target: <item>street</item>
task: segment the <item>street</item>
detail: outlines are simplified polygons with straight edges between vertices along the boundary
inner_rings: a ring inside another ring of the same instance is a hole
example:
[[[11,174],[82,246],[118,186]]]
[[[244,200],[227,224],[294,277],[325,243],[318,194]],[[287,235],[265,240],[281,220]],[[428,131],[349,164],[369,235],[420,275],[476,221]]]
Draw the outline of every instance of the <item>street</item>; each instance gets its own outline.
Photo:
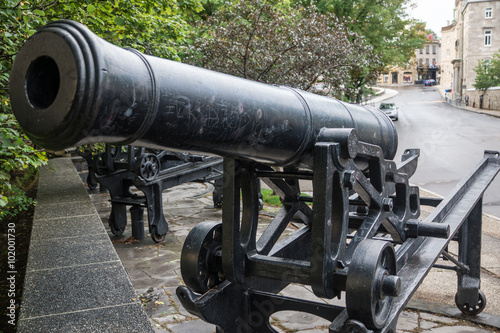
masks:
[[[465,175],[481,160],[484,150],[500,150],[500,118],[476,113],[456,108],[444,102],[437,88],[418,85],[398,88],[390,87],[400,93],[391,99],[399,106],[399,121],[395,122],[399,138],[398,151],[395,160],[399,163],[404,150],[410,148],[420,148],[419,165],[415,174],[410,180],[412,184],[445,197],[461,179]],[[487,190],[484,199],[483,212],[500,218],[500,177],[497,177]]]

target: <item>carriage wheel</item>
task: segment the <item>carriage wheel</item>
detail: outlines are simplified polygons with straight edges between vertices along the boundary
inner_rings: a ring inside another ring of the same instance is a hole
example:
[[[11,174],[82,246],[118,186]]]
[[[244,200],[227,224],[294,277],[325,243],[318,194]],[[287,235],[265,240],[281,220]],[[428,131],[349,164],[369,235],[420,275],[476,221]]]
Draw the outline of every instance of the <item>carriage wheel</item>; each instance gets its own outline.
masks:
[[[186,239],[182,250],[180,266],[183,279],[186,286],[196,293],[204,293],[219,284],[225,279],[222,272],[220,261],[217,260],[217,253],[221,252],[222,244],[222,223],[213,221],[203,222],[197,225],[191,230]]]
[[[394,249],[390,243],[382,241],[370,239],[366,239],[361,241],[354,252],[347,274],[346,289],[346,306],[350,319],[362,321],[369,329],[378,329],[385,326],[390,315],[393,301],[393,297],[399,294],[401,286],[401,280],[396,274],[396,257]]]

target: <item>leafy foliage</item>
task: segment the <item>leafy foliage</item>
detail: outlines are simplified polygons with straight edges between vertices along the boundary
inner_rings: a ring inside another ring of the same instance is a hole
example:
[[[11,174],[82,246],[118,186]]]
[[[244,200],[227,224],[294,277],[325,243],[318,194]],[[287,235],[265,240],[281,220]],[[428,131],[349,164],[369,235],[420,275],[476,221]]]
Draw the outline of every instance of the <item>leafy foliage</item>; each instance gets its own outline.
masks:
[[[50,21],[61,19],[70,19],[83,23],[103,38],[117,45],[135,48],[142,52],[176,60],[181,60],[176,45],[185,39],[192,27],[186,22],[203,10],[201,0],[126,0],[120,1],[76,0],[3,0],[0,9],[0,133],[0,202],[1,212],[7,215],[7,210],[13,213],[18,212],[20,208],[30,204],[22,191],[15,185],[18,178],[30,168],[36,168],[47,161],[45,153],[35,148],[19,128],[11,112],[8,87],[11,67],[16,54],[26,39],[33,34],[36,30]]]
[[[372,53],[366,56],[371,57],[376,55],[380,61],[356,67],[350,73],[350,84],[358,93],[362,91],[364,86],[374,80],[380,71],[388,67],[400,66],[404,67],[408,65],[414,54],[415,49],[420,48],[425,42],[425,24],[409,18],[404,8],[413,4],[410,0],[291,0],[295,5],[315,5],[323,12],[333,12],[351,30],[364,37],[366,41],[372,48]]]
[[[293,2],[305,5],[315,5],[323,11],[335,13],[349,28],[365,37],[369,44],[373,46],[375,52],[381,56],[382,66],[392,65],[396,66],[405,64],[414,54],[415,49],[423,45],[425,36],[422,26],[423,23],[410,18],[406,12],[405,8],[412,5],[412,0],[380,0],[376,1],[370,0],[296,0]]]
[[[361,36],[352,32],[331,13],[320,14],[314,6],[293,8],[285,3],[257,0],[232,2],[221,8],[200,25],[200,33],[195,38],[190,50],[192,55],[184,61],[207,68],[261,82],[286,85],[306,90],[313,90],[318,79],[322,79],[323,86],[319,93],[329,93],[331,89],[347,86],[350,71],[354,68],[368,67],[377,62],[377,58]]]
[[[475,82],[473,84],[474,88],[481,91],[486,91],[489,87],[500,86],[500,52],[496,52],[493,56],[492,60],[485,59],[479,60],[477,65],[474,70],[476,74]]]
[[[0,114],[0,215],[0,219],[7,217],[13,216],[27,209],[33,204],[33,200],[27,197],[24,191],[26,179],[25,174],[29,175],[36,174],[36,168],[45,163],[47,159],[44,153],[35,149],[31,146],[27,144],[28,140],[19,130],[16,122],[11,114]]]

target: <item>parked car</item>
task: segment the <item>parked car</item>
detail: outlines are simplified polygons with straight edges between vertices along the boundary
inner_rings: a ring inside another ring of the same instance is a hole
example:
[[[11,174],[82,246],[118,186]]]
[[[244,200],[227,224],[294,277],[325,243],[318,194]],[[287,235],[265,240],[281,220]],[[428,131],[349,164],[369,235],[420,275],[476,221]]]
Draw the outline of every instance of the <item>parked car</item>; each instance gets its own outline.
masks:
[[[423,82],[424,86],[429,86],[436,85],[437,83],[437,81],[433,79],[427,79],[429,80],[424,80]]]
[[[398,112],[399,108],[396,106],[394,102],[382,102],[379,107],[379,109],[392,119],[395,121],[399,120],[398,119]]]

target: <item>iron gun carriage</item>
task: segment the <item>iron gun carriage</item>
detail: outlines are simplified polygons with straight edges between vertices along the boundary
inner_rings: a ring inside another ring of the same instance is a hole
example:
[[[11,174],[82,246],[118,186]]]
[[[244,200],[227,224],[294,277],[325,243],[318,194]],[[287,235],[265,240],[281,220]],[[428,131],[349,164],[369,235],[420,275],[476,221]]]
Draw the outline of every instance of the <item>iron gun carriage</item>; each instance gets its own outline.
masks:
[[[381,112],[286,87],[266,85],[179,63],[144,55],[134,50],[118,48],[97,37],[79,23],[59,21],[47,25],[30,38],[19,52],[12,71],[11,88],[12,107],[20,124],[35,143],[53,149],[79,144],[102,142],[117,145],[129,144],[157,149],[198,152],[223,156],[223,221],[199,223],[187,236],[181,256],[181,272],[186,285],[177,288],[177,294],[188,311],[217,326],[218,332],[274,332],[269,321],[274,312],[289,310],[311,313],[331,321],[329,332],[394,332],[398,316],[441,254],[455,264],[458,277],[456,304],[466,314],[477,314],[484,309],[486,299],[480,288],[481,209],[483,192],[500,169],[499,152],[487,151],[482,160],[445,200],[420,198],[418,187],[410,185],[410,178],[417,168],[418,149],[406,149],[398,166],[393,160],[397,149],[397,134],[392,122]],[[259,186],[261,180],[281,197],[282,206],[273,221],[261,229],[259,225]],[[308,284],[318,297],[331,299],[345,294],[345,307],[281,296],[278,292],[291,283]],[[421,204],[436,207],[427,218],[419,221]],[[446,252],[449,241],[458,241],[458,259]],[[302,181],[312,182],[313,196],[304,196],[301,191]],[[291,234],[283,233],[292,220],[301,225]]]
[[[132,236],[136,239],[144,239],[144,209],[146,209],[148,220],[148,228],[152,239],[156,242],[162,242],[168,230],[168,223],[164,216],[162,196],[163,192],[172,187],[188,182],[210,183],[213,187],[212,191],[214,208],[222,208],[222,158],[215,156],[206,156],[187,153],[182,153],[131,146],[112,146],[107,144],[103,152],[93,154],[90,150],[83,146],[79,153],[87,162],[89,171],[87,181],[89,188],[96,188],[98,183],[110,192],[111,211],[108,220],[109,227],[113,235],[121,236],[127,224],[127,206],[130,206],[130,211],[132,230]],[[134,191],[134,187],[141,192]]]

